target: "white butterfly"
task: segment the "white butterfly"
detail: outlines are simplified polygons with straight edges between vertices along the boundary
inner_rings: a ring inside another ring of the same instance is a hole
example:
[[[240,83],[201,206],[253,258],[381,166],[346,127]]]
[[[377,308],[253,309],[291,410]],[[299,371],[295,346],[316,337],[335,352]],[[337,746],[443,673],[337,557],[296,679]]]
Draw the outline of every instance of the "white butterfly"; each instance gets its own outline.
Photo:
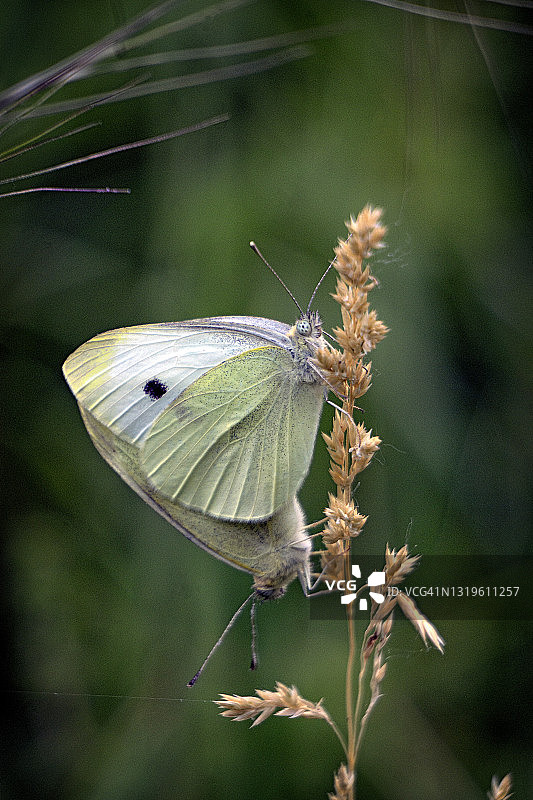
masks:
[[[292,327],[277,321],[253,317],[218,317],[123,328],[100,334],[78,348],[64,363],[63,373],[77,401],[88,432],[101,455],[142,498],[195,543],[230,564],[254,574],[256,592],[264,597],[280,596],[296,575],[308,587],[310,542],[303,529],[304,519],[296,495],[309,469],[327,384],[311,359],[325,343],[318,314],[307,312]]]

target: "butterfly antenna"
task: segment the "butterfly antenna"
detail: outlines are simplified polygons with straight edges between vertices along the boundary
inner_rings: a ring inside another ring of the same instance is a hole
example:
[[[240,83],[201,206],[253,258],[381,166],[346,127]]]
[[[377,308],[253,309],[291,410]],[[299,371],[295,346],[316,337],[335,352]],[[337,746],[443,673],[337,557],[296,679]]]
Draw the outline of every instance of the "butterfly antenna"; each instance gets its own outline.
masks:
[[[256,621],[256,604],[255,599],[252,604],[251,611],[251,659],[250,670],[255,671],[258,666],[258,661],[256,647],[256,638],[257,634]]]
[[[267,261],[259,250],[254,241],[250,241],[250,246],[253,251],[258,255],[263,262],[270,270],[278,280],[292,299],[299,310],[303,318],[304,313],[300,305],[293,294],[278,274],[274,269]]]
[[[319,280],[311,296],[307,309],[307,313],[309,313],[312,304],[318,290],[327,275],[337,260],[337,255],[330,263]],[[351,238],[352,234],[350,234],[345,241],[347,241]]]
[[[221,635],[205,659],[201,666],[192,679],[187,682],[187,687],[193,687],[198,680],[207,664],[215,652],[222,643],[225,637],[247,605],[255,596],[255,593],[251,593],[237,610],[234,614]]]

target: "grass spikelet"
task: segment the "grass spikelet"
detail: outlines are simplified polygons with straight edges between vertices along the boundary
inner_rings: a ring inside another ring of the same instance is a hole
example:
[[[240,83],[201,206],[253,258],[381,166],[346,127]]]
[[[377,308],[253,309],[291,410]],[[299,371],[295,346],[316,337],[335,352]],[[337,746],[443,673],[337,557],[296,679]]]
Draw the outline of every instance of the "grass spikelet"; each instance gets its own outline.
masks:
[[[444,651],[444,641],[433,624],[419,610],[413,600],[404,593],[398,594],[398,602],[406,618],[410,620],[426,645],[430,643],[443,654]]]
[[[355,774],[349,770],[345,764],[341,764],[334,778],[334,793],[329,793],[328,796],[329,800],[349,800],[353,795],[355,780]]]
[[[511,791],[512,787],[512,781],[510,773],[509,773],[499,782],[495,775],[493,776],[490,790],[487,794],[489,800],[508,800],[514,795]]]
[[[222,709],[221,715],[235,721],[254,720],[251,727],[257,726],[273,715],[295,719],[301,717],[325,720],[332,727],[344,747],[342,738],[329,714],[323,706],[321,700],[314,703],[302,697],[295,686],[289,687],[278,681],[274,691],[256,689],[256,696],[244,696],[224,694],[220,695],[221,699],[213,702]]]

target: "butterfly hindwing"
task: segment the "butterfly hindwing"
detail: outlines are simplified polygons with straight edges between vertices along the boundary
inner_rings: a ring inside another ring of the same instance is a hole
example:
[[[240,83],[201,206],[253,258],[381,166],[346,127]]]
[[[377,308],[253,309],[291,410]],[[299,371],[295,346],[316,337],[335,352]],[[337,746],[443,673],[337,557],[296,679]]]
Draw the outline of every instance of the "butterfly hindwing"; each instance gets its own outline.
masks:
[[[264,519],[295,495],[309,469],[325,391],[320,384],[302,382],[297,375],[290,352],[280,347],[268,346],[248,350],[224,361],[197,379],[159,415],[143,440],[140,464],[147,480],[161,496],[207,514],[225,519],[250,520]]]
[[[102,456],[140,497],[183,534],[201,548],[234,567],[250,572],[267,589],[282,586],[298,574],[302,574],[307,582],[308,556],[311,548],[310,541],[304,531],[305,522],[301,508],[296,498],[292,498],[270,517],[264,520],[253,522],[226,521],[190,509],[178,503],[174,503],[152,491],[146,482],[139,464],[139,449],[115,435],[105,426],[98,422],[86,411],[81,409],[83,420],[95,446]]]

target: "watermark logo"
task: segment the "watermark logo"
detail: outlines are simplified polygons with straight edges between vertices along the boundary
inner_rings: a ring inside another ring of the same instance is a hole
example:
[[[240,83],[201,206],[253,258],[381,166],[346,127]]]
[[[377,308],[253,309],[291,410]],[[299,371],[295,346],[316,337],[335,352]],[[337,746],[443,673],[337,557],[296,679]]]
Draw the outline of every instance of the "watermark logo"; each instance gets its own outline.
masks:
[[[394,585],[386,585],[384,571],[375,571],[375,567],[381,567],[376,554],[357,553],[357,563],[351,566],[349,575],[343,580],[324,579],[326,590],[309,605],[311,618],[317,620],[333,619],[338,620],[344,619],[348,608],[367,614],[372,602],[379,605],[389,601],[393,602],[401,595],[416,601],[423,600],[423,613],[432,620],[496,620],[533,621],[533,556],[523,555],[512,556],[492,555],[438,554],[425,555],[403,583],[396,581]]]
[[[325,581],[328,591],[332,591],[336,590],[343,593],[340,599],[342,605],[349,605],[357,599],[357,580],[341,580]],[[385,583],[385,571],[373,571],[366,579],[366,586],[371,587],[382,587]],[[379,592],[369,591],[370,598],[379,604],[383,603],[386,596]],[[354,564],[351,568],[351,572],[355,579],[361,578],[361,570],[358,564]],[[368,602],[366,598],[360,598],[358,606],[359,610],[364,611],[368,610]]]

